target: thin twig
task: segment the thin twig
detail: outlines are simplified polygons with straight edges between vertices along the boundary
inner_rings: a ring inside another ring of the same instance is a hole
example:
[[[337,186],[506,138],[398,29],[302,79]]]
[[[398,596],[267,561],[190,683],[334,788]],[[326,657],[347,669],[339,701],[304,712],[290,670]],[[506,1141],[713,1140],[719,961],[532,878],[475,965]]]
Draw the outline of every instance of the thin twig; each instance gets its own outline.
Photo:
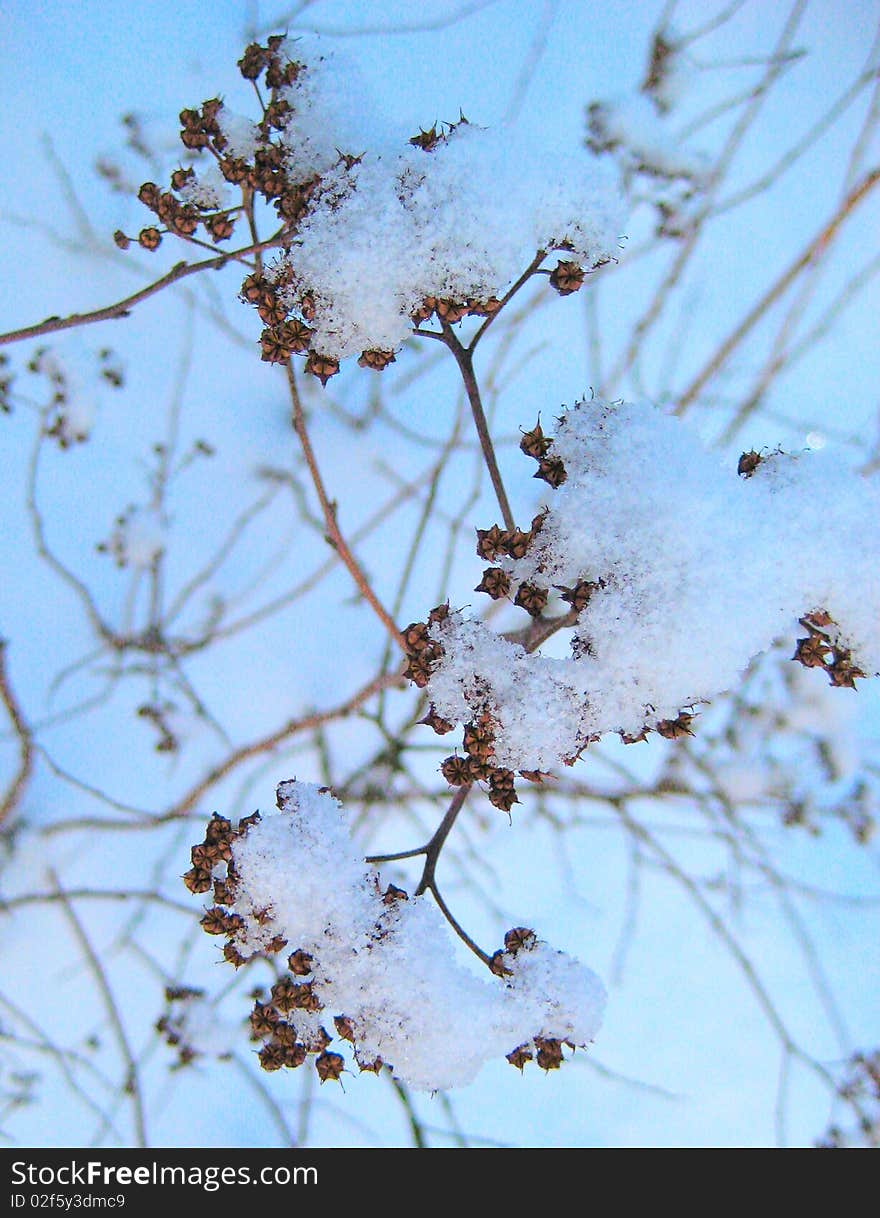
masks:
[[[118,1046],[126,1067],[126,1078],[123,1090],[131,1098],[138,1146],[145,1149],[148,1145],[143,1100],[136,1061],[130,1046],[122,1018],[104,969],[67,895],[62,889],[56,873],[50,868],[50,877],[71,927],[88,961],[103,999]]]
[[[320,504],[325,522],[327,539],[336,551],[354,580],[361,594],[382,622],[389,634],[403,653],[407,652],[406,642],[390,615],[379,600],[349,547],[338,525],[336,504],[328,496],[309,437],[294,371],[292,360],[288,360],[286,366],[293,411],[293,421]]]
[[[801,253],[763,294],[746,315],[728,335],[679,397],[675,413],[680,416],[685,413],[707,383],[726,362],[730,355],[768,310],[783,294],[800,273],[834,238],[838,230],[880,179],[880,169],[875,169],[866,175],[846,197]],[[722,444],[733,436],[743,421],[741,408],[727,426],[721,440]]]
[[[19,767],[0,803],[0,826],[15,807],[29,779],[33,769],[34,749],[31,730],[24,717],[9,680],[6,664],[6,650],[8,643],[7,639],[0,638],[0,699],[5,707],[19,743]]]
[[[54,316],[26,327],[0,334],[0,346],[102,321],[127,317],[133,307],[149,297],[179,281],[199,272],[222,267],[231,261],[237,261],[279,244],[280,237],[276,236],[266,241],[195,263],[179,262],[168,272],[150,284],[116,303],[85,313],[75,313],[63,318]]]
[[[448,323],[443,322],[443,331],[446,344],[456,359],[467,395],[485,462],[502,516],[507,530],[513,532],[516,527],[497,461],[473,365],[472,350],[463,346]]]

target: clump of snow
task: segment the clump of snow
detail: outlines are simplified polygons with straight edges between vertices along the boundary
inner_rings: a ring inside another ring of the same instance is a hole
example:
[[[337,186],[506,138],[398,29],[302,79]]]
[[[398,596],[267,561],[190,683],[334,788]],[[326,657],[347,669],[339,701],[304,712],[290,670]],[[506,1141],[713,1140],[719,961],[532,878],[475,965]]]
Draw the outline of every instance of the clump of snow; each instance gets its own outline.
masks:
[[[230,188],[216,164],[209,161],[205,166],[193,171],[192,177],[188,178],[179,189],[180,197],[184,202],[206,210],[218,210],[229,205],[231,194]],[[224,114],[222,108],[218,114]]]
[[[505,977],[478,976],[461,962],[451,931],[429,896],[384,901],[376,871],[364,864],[350,836],[347,818],[340,804],[323,789],[293,780],[278,787],[279,812],[252,825],[232,846],[236,881],[235,911],[245,922],[236,934],[236,947],[245,954],[263,949],[277,934],[313,958],[313,987],[322,1004],[323,1013],[293,1012],[298,1039],[307,1044],[334,1014],[347,1017],[354,1031],[358,1061],[383,1060],[401,1080],[418,1089],[435,1090],[468,1084],[487,1060],[505,1055],[540,1036],[584,1046],[599,1030],[605,1001],[604,989],[593,973],[573,959],[538,941],[515,954],[503,953]]]
[[[352,69],[313,40],[288,39],[282,50],[300,66],[295,81],[279,92],[291,108],[279,137],[286,152],[285,171],[291,184],[310,184],[309,205],[289,249],[266,274],[292,286],[279,297],[293,313],[308,293],[312,349],[335,360],[370,349],[393,350],[413,332],[411,316],[427,298],[483,302],[504,294],[541,250],[561,249],[587,269],[613,258],[619,249],[622,215],[619,197],[595,159],[580,149],[556,156],[512,128],[484,130],[464,120],[439,133],[430,151],[406,142],[379,120]],[[219,115],[223,132],[244,147],[247,142],[224,110]]]
[[[677,752],[669,758],[671,784],[705,790],[708,782],[729,805],[775,809],[783,823],[804,826],[816,833],[833,818],[846,824],[859,842],[870,841],[880,810],[880,777],[865,766],[864,744],[858,736],[856,702],[801,666],[791,663],[791,645],[779,645],[752,667],[735,697],[719,701],[685,752]]]
[[[649,406],[597,401],[579,403],[560,420],[549,454],[563,462],[567,476],[523,558],[501,560],[514,588],[523,581],[548,589],[587,581],[597,585],[575,625],[571,659],[546,658],[502,637],[485,624],[455,612],[432,629],[443,650],[426,690],[439,717],[465,724],[487,710],[495,723],[495,764],[516,769],[544,769],[575,756],[592,735],[614,730],[636,737],[644,726],[667,720],[733,686],[752,659],[782,636],[792,637],[799,616],[821,608],[832,616],[831,643],[848,650],[863,674],[877,674],[880,663],[880,482],[857,477],[825,452],[770,456],[747,479],[722,466],[685,425]]]
[[[346,56],[337,48],[331,48],[313,34],[287,38],[277,52],[302,66],[294,83],[279,90],[279,96],[291,105],[291,113],[283,128],[282,144],[288,150],[287,169],[293,181],[303,181],[332,169],[342,151],[356,157],[369,148],[375,152],[395,135],[384,122],[354,60]]]
[[[224,150],[225,154],[233,159],[252,160],[256,151],[263,142],[263,136],[258,125],[246,117],[232,111],[224,105],[217,108],[216,119],[220,131],[227,141]]]
[[[409,145],[397,155],[367,156],[350,170],[342,164],[325,176],[315,201],[299,229],[288,258],[298,280],[315,297],[313,348],[338,358],[372,348],[394,349],[412,333],[411,315],[428,296],[464,301],[500,297],[530,263],[538,250],[564,247],[570,257],[589,268],[614,256],[619,246],[620,216],[616,198],[587,155],[572,152],[563,162],[508,130],[489,131],[463,124],[429,153]]]
[[[681,141],[667,115],[659,111],[653,101],[642,92],[635,92],[617,99],[593,103],[589,111],[590,140],[599,151],[614,151],[624,173],[640,172],[665,178],[688,178],[700,184],[709,170],[706,155]]]

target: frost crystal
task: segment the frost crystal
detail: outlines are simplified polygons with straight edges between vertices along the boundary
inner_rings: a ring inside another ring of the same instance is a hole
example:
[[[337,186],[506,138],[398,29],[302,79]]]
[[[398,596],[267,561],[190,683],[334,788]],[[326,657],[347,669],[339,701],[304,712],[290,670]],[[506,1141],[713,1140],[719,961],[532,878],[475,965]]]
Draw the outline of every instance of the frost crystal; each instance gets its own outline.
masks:
[[[257,1002],[251,1022],[256,1036],[268,1038],[260,1057],[266,1069],[300,1065],[309,1051],[321,1054],[315,1063],[322,1077],[338,1077],[344,1058],[326,1050],[332,1028],[354,1044],[356,1062],[370,1068],[384,1062],[407,1084],[427,1091],[469,1084],[485,1061],[521,1051],[515,1065],[534,1055],[527,1046],[536,1045],[539,1063],[551,1068],[562,1060],[562,1044],[584,1045],[592,1041],[600,1026],[605,1000],[603,986],[590,970],[525,931],[509,932],[507,946],[492,959],[494,976],[479,977],[460,962],[449,928],[430,896],[409,898],[398,889],[381,890],[376,871],[364,864],[351,838],[343,808],[327,791],[293,780],[278,787],[278,812],[233,833],[228,821],[215,817],[203,846],[194,848],[189,885],[196,892],[211,884],[197,876],[217,858],[229,858],[229,879],[220,881],[220,896],[228,909],[214,908],[202,920],[206,931],[230,935],[226,953],[239,963],[258,953],[288,952],[291,974],[274,985],[270,1003]]]
[[[540,771],[575,756],[593,735],[614,730],[632,737],[733,686],[752,658],[795,629],[800,616],[822,610],[814,650],[847,658],[832,669],[820,655],[809,662],[830,672],[835,685],[880,670],[880,483],[857,477],[823,453],[759,458],[744,479],[723,468],[684,425],[650,407],[598,401],[581,403],[563,417],[548,452],[564,466],[565,476],[523,557],[499,559],[513,589],[524,583],[546,589],[589,583],[592,591],[575,624],[570,660],[532,654],[479,621],[454,612],[431,629],[440,651],[426,688],[435,712],[444,720],[466,723],[488,713],[494,725],[494,765]]]

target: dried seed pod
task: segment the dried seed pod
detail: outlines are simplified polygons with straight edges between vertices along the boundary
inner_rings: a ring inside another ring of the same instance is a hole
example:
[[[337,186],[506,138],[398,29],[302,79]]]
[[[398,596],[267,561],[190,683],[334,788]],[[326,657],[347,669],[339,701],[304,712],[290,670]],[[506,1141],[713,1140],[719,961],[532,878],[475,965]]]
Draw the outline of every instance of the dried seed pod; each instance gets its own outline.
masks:
[[[370,349],[363,352],[358,360],[359,366],[372,369],[380,372],[396,359],[394,352],[389,350],[379,349]]]
[[[502,302],[495,295],[483,300],[469,299],[467,302],[468,313],[473,316],[486,317],[494,316],[502,307]]]
[[[157,210],[161,193],[157,185],[152,182],[145,182],[140,187],[138,191],[138,199],[147,207],[153,211]]]
[[[250,167],[245,160],[237,158],[226,157],[220,160],[219,165],[220,170],[225,180],[234,185],[240,184],[248,178],[250,171]]]
[[[429,130],[420,129],[419,133],[409,139],[410,145],[420,148],[426,151],[431,151],[443,138],[441,134],[437,132],[435,123]]]
[[[505,951],[515,956],[521,950],[530,951],[537,945],[537,936],[532,929],[524,927],[515,927],[506,932],[504,938]]]
[[[519,775],[527,781],[538,784],[542,783],[552,775],[548,772],[537,770],[519,770]]]
[[[216,215],[206,222],[206,226],[211,234],[213,241],[216,242],[227,239],[233,235],[234,229],[234,222],[228,215]]]
[[[254,272],[246,277],[241,286],[240,295],[243,300],[251,304],[257,304],[264,299],[268,286],[267,282],[260,273]]]
[[[151,226],[141,230],[138,237],[138,241],[141,247],[150,251],[155,251],[161,243],[162,238],[161,234],[157,228]]]
[[[619,734],[622,742],[627,745],[635,744],[646,741],[648,729],[644,728],[637,734],[628,734],[622,731]]]
[[[428,684],[432,670],[432,659],[429,652],[425,651],[416,654],[411,657],[404,671],[403,675],[419,688],[423,688]]]
[[[224,959],[231,964],[237,969],[246,963],[246,958],[242,955],[230,940],[224,946],[223,953]]]
[[[184,168],[182,167],[175,170],[171,175],[170,182],[172,189],[179,192],[190,182],[194,180],[195,176],[195,172],[192,167]]]
[[[263,1039],[274,1034],[279,1021],[278,1011],[270,1005],[256,1001],[250,1016],[250,1025],[253,1039]]]
[[[290,358],[294,350],[286,343],[283,327],[278,326],[264,328],[260,338],[261,359],[266,362],[275,363],[284,362]]]
[[[520,449],[526,455],[537,461],[541,460],[546,454],[552,443],[551,439],[544,435],[539,419],[532,430],[523,433],[520,443]]]
[[[286,1049],[292,1047],[297,1041],[297,1033],[295,1027],[291,1024],[285,1021],[279,1021],[273,1030],[272,1039],[273,1043]]]
[[[283,98],[276,98],[267,106],[264,118],[266,124],[270,127],[280,130],[286,125],[292,112],[292,108],[289,102]]]
[[[216,813],[214,813],[207,826],[205,839],[207,843],[217,844],[226,843],[231,839],[233,832],[231,822],[228,818],[223,817]]]
[[[297,986],[289,977],[285,977],[274,984],[271,991],[272,1004],[281,1014],[286,1014],[296,1006],[296,1000]]]
[[[498,949],[492,956],[490,960],[489,967],[490,971],[495,975],[500,977],[511,976],[511,971],[505,963],[505,958],[506,952],[502,949]]]
[[[481,581],[473,590],[483,592],[490,596],[494,601],[507,596],[509,592],[511,583],[510,576],[500,568],[490,567],[484,571]]]
[[[315,1067],[322,1084],[329,1080],[338,1081],[344,1069],[344,1058],[339,1054],[325,1051],[315,1060]]]
[[[510,812],[514,804],[519,802],[514,785],[514,776],[512,771],[500,768],[493,770],[489,778],[489,801],[496,807],[505,812]]]
[[[544,457],[540,460],[538,469],[533,476],[546,482],[555,489],[562,485],[567,480],[567,474],[562,460],[557,457]]]
[[[422,322],[428,320],[434,314],[437,303],[436,298],[430,296],[425,298],[421,306],[411,314],[411,320],[417,325]]]
[[[342,1039],[354,1043],[356,1038],[354,1027],[350,1019],[345,1016],[335,1016],[333,1021],[338,1035]]]
[[[559,261],[556,267],[549,277],[550,284],[560,295],[565,296],[576,292],[583,286],[585,274],[584,270],[578,263],[570,261]]]
[[[307,1051],[305,1046],[299,1043],[284,1047],[283,1063],[284,1067],[290,1069],[295,1069],[301,1066],[305,1062],[307,1055]]]
[[[243,928],[244,920],[239,914],[231,914],[219,907],[213,907],[207,911],[200,921],[201,926],[205,932],[212,935],[231,934]]]
[[[182,877],[187,888],[195,894],[200,894],[208,891],[212,885],[212,878],[210,869],[194,866]]]
[[[431,704],[428,714],[419,722],[432,728],[436,734],[441,735],[446,734],[454,729],[454,724],[444,719],[437,714],[433,706]]]
[[[308,976],[312,971],[313,961],[313,957],[301,949],[297,949],[288,957],[288,966],[291,972],[296,976]]]
[[[655,725],[655,730],[663,737],[667,739],[675,739],[687,735],[692,735],[691,725],[694,716],[682,712],[675,720],[662,720]]]
[[[280,331],[285,345],[289,347],[292,352],[299,354],[308,350],[313,331],[302,322],[294,319],[285,323]],[[334,375],[331,371],[327,376]],[[338,362],[335,368],[338,372]],[[327,383],[325,378],[323,383]]]
[[[763,459],[758,452],[751,450],[740,456],[737,467],[737,473],[741,476],[748,478],[753,474]]]
[[[314,990],[311,981],[294,986],[291,1001],[291,1009],[304,1010],[308,1012],[315,1012],[323,1009],[323,1005]]]
[[[490,529],[486,530],[477,529],[477,553],[479,557],[489,561],[494,561],[499,555],[507,552],[507,545],[510,535],[497,524],[493,524]]]
[[[456,324],[466,315],[468,310],[466,305],[447,298],[442,298],[437,301],[435,308],[438,318],[450,325]]]
[[[560,588],[562,600],[571,605],[572,609],[579,613],[585,609],[593,593],[599,585],[595,583],[581,579],[573,588]]]
[[[865,673],[852,662],[851,655],[848,651],[839,651],[835,650],[833,663],[826,668],[833,686],[845,688],[855,688],[855,679],[865,678]]]
[[[510,1053],[506,1055],[506,1060],[521,1071],[526,1063],[534,1059],[534,1055],[530,1046],[526,1044],[522,1044]]]
[[[268,1072],[273,1072],[282,1068],[285,1064],[285,1052],[283,1047],[270,1042],[261,1048],[258,1055],[261,1068]]]
[[[472,781],[469,760],[454,754],[445,759],[441,765],[440,770],[446,781],[452,786],[460,786]]]
[[[237,64],[243,77],[249,80],[255,80],[259,77],[265,66],[268,58],[268,52],[260,44],[254,43],[248,46]]]
[[[465,726],[463,741],[463,746],[466,752],[472,757],[482,761],[488,760],[494,752],[494,735],[490,721],[484,720],[477,723],[470,723]]]
[[[533,617],[540,617],[546,605],[548,597],[548,591],[530,582],[523,582],[518,589],[514,603],[525,610]]]
[[[191,862],[195,866],[210,870],[217,862],[221,861],[220,854],[220,847],[216,844],[210,844],[202,843],[191,848]]]
[[[239,819],[237,830],[237,836],[244,836],[251,826],[258,824],[262,818],[258,810],[253,813]]]
[[[332,357],[320,354],[312,350],[309,354],[305,366],[305,372],[315,376],[321,381],[322,385],[326,386],[327,381],[339,372],[340,368],[339,361]]]
[[[818,667],[825,668],[828,657],[832,651],[831,644],[821,635],[816,634],[797,640],[796,648],[792,659],[800,663],[805,667]]]
[[[537,1065],[546,1071],[559,1068],[564,1059],[562,1042],[552,1038],[535,1038],[535,1045],[537,1049]]]
[[[508,534],[505,546],[506,553],[513,559],[521,559],[527,552],[532,540],[532,533],[519,530],[515,530]]]
[[[408,625],[403,632],[403,636],[410,653],[417,653],[423,651],[431,645],[431,641],[429,637],[427,624],[423,622],[413,622]]]

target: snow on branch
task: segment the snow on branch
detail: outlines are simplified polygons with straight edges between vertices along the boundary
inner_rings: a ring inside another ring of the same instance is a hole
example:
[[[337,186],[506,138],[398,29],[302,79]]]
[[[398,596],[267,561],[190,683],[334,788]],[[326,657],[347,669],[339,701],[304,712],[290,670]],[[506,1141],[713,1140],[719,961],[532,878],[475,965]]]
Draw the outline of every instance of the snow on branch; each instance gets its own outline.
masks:
[[[287,963],[264,1001],[257,997],[250,1020],[254,1040],[263,1041],[259,1061],[265,1070],[298,1067],[312,1054],[321,1079],[338,1078],[347,1063],[343,1054],[327,1050],[334,1037],[352,1044],[356,1064],[364,1071],[390,1066],[396,1078],[418,1089],[439,1090],[468,1084],[488,1059],[505,1056],[517,1067],[534,1058],[546,1070],[560,1065],[564,1048],[591,1043],[600,1026],[606,995],[593,972],[520,927],[507,933],[504,949],[492,956],[492,975],[480,978],[458,960],[451,932],[429,897],[412,897],[392,885],[381,888],[378,872],[364,863],[352,840],[343,808],[326,789],[292,780],[278,786],[276,815],[246,817],[235,831],[227,819],[214,816],[204,842],[192,849],[193,867],[184,879],[192,892],[213,891],[215,903],[201,921],[206,932],[228,936],[223,956],[237,968],[254,958],[286,956]]]
[[[527,534],[494,528],[478,531],[478,554],[495,561],[478,588],[496,598],[506,596],[538,618],[555,589],[572,608],[571,656],[563,659],[534,653],[475,618],[442,607],[406,633],[413,644],[409,675],[427,691],[438,731],[464,722],[466,758],[448,759],[443,772],[457,783],[491,778],[494,770],[542,771],[573,760],[591,739],[615,730],[629,743],[653,729],[670,736],[689,729],[691,709],[733,686],[752,659],[801,624],[807,632],[793,657],[808,667],[824,667],[835,685],[852,686],[856,678],[880,672],[880,483],[855,476],[826,453],[743,455],[737,475],[722,466],[685,425],[650,406],[583,400],[562,416],[552,439],[539,426],[524,436],[522,448],[539,463],[538,475],[555,488],[552,505],[536,518]]]

